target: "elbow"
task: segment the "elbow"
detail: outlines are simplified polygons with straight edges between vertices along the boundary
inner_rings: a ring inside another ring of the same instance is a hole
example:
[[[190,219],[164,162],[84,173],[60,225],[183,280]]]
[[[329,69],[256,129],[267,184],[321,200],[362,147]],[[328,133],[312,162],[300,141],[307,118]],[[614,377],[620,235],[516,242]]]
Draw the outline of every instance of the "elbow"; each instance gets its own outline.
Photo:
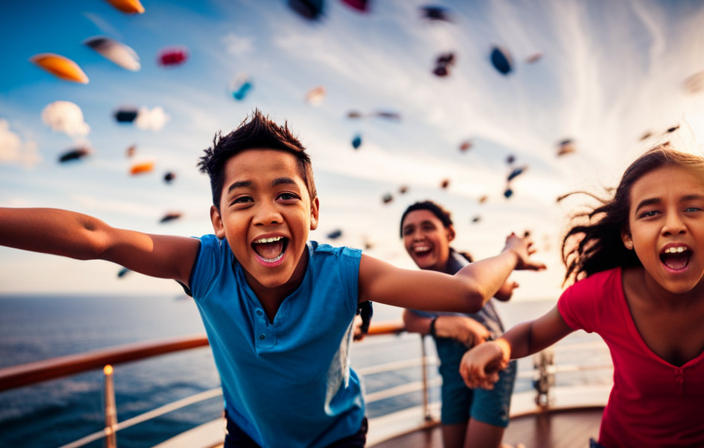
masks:
[[[461,312],[471,313],[475,313],[481,310],[486,302],[492,297],[488,295],[488,292],[484,286],[479,282],[472,280],[466,281],[465,290],[465,296],[467,299],[465,302],[464,308]]]

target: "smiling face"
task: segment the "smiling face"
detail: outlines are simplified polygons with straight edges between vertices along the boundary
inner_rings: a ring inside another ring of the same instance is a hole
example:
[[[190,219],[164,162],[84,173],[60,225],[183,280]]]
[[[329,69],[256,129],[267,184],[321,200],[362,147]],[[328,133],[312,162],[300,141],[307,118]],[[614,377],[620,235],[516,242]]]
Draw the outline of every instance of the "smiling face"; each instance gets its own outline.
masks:
[[[669,292],[679,294],[688,292],[700,284],[704,271],[704,179],[691,171],[678,166],[666,166],[650,172],[635,182],[631,191],[631,202],[629,214],[629,231],[622,234],[623,242],[628,249],[634,249],[645,270],[646,282],[651,290],[659,286]]]
[[[452,226],[446,228],[440,220],[431,212],[427,210],[416,210],[407,214],[403,222],[402,233],[405,248],[419,268],[429,270],[444,271],[448,262],[450,250],[449,244],[454,238],[455,234]]]
[[[219,210],[211,206],[211,218],[216,236],[226,238],[235,256],[244,269],[247,280],[252,288],[258,295],[267,289],[282,288],[287,291],[297,287],[303,279],[307,262],[306,244],[309,232],[318,226],[318,198],[311,200],[302,177],[295,157],[283,151],[257,148],[243,151],[229,159],[225,165],[225,178]]]

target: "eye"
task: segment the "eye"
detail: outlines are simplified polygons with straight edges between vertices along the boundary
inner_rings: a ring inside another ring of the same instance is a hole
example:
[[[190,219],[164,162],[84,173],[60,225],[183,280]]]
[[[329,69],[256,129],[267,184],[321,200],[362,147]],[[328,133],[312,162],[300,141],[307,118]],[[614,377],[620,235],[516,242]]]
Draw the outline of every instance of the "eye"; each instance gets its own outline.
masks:
[[[410,235],[414,232],[414,228],[410,226],[409,227],[405,227],[403,230],[403,235],[405,236]]]
[[[640,218],[648,218],[656,216],[658,213],[659,215],[659,211],[655,210],[649,210],[642,213],[637,217]]]
[[[250,196],[238,196],[231,201],[230,205],[244,204],[246,203],[253,202],[253,198]]]
[[[299,199],[301,198],[297,195],[293,193],[288,192],[284,192],[284,193],[279,194],[278,198],[284,201],[294,201]]]
[[[697,212],[702,211],[702,208],[701,208],[697,206],[690,206],[685,209],[685,212]]]

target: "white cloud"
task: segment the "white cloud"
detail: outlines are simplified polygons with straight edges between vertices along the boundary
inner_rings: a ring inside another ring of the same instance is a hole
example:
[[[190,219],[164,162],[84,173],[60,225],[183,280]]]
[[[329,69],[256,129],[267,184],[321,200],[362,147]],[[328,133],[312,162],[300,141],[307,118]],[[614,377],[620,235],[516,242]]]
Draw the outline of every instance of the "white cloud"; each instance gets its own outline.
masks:
[[[84,120],[83,114],[79,106],[69,101],[55,101],[44,108],[41,115],[43,121],[55,131],[63,132],[72,137],[89,135],[90,127]]]
[[[35,142],[31,141],[22,142],[21,138],[10,130],[8,121],[4,119],[0,119],[0,163],[20,163],[26,166],[31,167],[42,160],[37,151],[37,146]]]
[[[171,117],[166,113],[162,107],[158,106],[150,110],[145,107],[140,108],[138,115],[134,122],[135,126],[144,130],[152,130],[156,131],[161,130]]]
[[[222,38],[222,41],[225,45],[227,53],[232,55],[239,56],[249,53],[252,53],[254,50],[254,38],[249,36],[239,36],[233,33],[230,33]]]

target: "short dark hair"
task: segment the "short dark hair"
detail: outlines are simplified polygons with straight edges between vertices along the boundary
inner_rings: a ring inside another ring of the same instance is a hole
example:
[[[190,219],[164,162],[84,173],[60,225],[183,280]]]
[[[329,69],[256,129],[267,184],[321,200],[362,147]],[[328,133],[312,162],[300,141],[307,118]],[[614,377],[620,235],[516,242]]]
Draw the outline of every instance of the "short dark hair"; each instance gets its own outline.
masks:
[[[434,215],[440,220],[445,228],[447,228],[453,225],[451,217],[451,213],[438,204],[429,200],[417,202],[409,206],[404,212],[401,218],[400,225],[400,236],[403,237],[403,224],[407,215],[413,211],[424,210],[430,211]]]
[[[576,281],[595,273],[618,267],[643,266],[634,250],[629,250],[625,247],[621,238],[622,231],[629,231],[630,196],[634,184],[645,175],[662,167],[675,166],[687,169],[704,177],[704,157],[677,151],[667,142],[652,148],[632,163],[625,171],[611,199],[603,199],[586,192],[575,192],[589,194],[602,204],[586,212],[574,215],[573,220],[588,219],[587,224],[574,224],[566,233],[562,242],[562,256],[566,269],[564,282]],[[574,243],[567,243],[573,238],[578,240]]]
[[[283,125],[279,125],[256,109],[255,109],[250,116],[246,117],[235,130],[224,136],[218,131],[213,138],[213,146],[204,150],[204,155],[199,159],[198,166],[202,173],[208,174],[211,185],[213,205],[219,209],[224,181],[224,166],[230,158],[248,149],[257,148],[279,150],[291,154],[296,158],[300,174],[305,183],[311,200],[317,197],[311,161],[302,144],[290,131],[286,121]]]

